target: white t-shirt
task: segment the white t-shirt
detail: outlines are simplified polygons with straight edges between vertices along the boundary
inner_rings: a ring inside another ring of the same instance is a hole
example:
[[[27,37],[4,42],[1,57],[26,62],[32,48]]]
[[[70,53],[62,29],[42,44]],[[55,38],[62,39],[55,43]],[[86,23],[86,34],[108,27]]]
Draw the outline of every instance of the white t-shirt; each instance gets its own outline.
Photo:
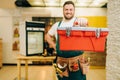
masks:
[[[57,38],[57,29],[59,22],[56,22],[50,29],[48,32],[49,35],[54,36],[55,36],[56,40]],[[72,27],[74,22],[76,18],[72,18],[71,20],[67,21],[68,20],[63,20],[60,25],[59,27]]]

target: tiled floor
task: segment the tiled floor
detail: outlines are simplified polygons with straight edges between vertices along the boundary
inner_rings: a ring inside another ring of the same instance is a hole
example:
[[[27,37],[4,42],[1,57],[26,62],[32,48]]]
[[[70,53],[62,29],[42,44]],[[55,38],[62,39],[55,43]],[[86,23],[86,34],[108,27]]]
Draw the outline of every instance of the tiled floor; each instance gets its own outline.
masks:
[[[29,71],[28,69],[29,74],[28,72],[29,77],[28,75],[28,80],[53,80],[53,77],[54,73],[52,71],[53,68],[50,66],[29,66]],[[0,80],[17,80],[15,79],[17,76],[17,66],[3,66],[1,70],[0,68]],[[105,74],[106,72],[105,71],[107,70],[103,69],[90,69],[89,73],[87,75],[87,80],[106,80],[106,75]],[[23,65],[22,68],[22,73],[21,71],[22,75],[22,80],[24,80],[24,74],[25,76],[24,70],[25,72]]]

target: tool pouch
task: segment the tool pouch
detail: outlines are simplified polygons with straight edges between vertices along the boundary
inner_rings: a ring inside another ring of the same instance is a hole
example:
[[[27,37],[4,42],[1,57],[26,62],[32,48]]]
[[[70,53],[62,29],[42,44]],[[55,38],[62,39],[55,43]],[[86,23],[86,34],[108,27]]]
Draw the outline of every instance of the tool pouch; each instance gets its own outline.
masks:
[[[58,72],[58,73],[61,77],[65,76],[66,77],[70,76],[68,74],[68,63],[67,59],[61,58],[58,57],[57,61],[57,65],[58,69],[62,72]]]
[[[80,69],[79,66],[79,59],[75,58],[77,59],[69,59],[69,71],[74,72],[78,71]]]
[[[86,75],[87,74],[89,70],[89,65],[90,67],[89,62],[88,60],[84,60],[84,62],[82,61],[80,61],[80,67],[81,69],[83,74]]]

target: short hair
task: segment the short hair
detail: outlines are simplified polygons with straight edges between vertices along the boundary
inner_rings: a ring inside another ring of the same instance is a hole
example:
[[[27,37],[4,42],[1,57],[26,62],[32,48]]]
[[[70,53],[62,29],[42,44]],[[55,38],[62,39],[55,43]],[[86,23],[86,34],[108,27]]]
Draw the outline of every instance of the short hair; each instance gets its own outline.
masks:
[[[74,3],[71,1],[66,1],[63,5],[63,7],[68,4],[71,4],[75,7]]]

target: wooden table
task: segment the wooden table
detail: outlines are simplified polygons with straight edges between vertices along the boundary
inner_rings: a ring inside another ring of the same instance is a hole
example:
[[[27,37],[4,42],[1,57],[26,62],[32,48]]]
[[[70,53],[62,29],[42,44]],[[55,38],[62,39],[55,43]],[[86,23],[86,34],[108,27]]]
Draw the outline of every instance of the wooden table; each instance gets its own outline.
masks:
[[[52,56],[50,57],[36,56],[23,56],[19,55],[17,58],[18,62],[17,61],[18,73],[18,78],[17,76],[18,80],[21,80],[21,61],[25,61],[25,80],[28,80],[28,61],[50,61],[54,62],[52,61],[56,58]],[[54,77],[55,77],[55,76],[54,75]]]

